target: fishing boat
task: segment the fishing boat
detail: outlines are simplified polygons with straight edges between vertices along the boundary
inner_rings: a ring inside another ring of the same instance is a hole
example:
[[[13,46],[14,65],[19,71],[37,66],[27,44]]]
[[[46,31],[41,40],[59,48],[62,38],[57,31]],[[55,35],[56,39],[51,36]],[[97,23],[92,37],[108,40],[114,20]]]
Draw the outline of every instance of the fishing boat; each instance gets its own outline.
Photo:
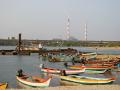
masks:
[[[83,65],[81,66],[74,65],[67,67],[73,69],[78,69],[85,68],[85,70],[96,70],[107,69],[111,69],[111,67],[107,66],[100,66],[96,65],[92,66],[87,66]]]
[[[3,90],[7,88],[8,84],[9,83],[0,83],[0,90]]]
[[[79,78],[72,76],[60,76],[61,80],[71,82],[82,84],[91,85],[105,84],[109,84],[116,80],[115,78],[101,79],[99,79],[101,80],[92,78],[80,77]]]
[[[83,53],[79,56],[84,57],[88,60],[91,59],[95,59],[97,57],[97,53],[95,52],[91,52],[93,53]]]
[[[108,80],[112,78],[108,78],[104,77],[106,78],[101,77],[97,77],[85,76],[81,75],[83,76],[77,75],[69,75],[77,78],[84,78],[97,80]]]
[[[66,71],[64,72],[68,75],[69,74],[78,74],[84,72],[86,70],[84,68],[77,70],[67,69],[63,70],[52,68],[41,68],[41,72],[42,71],[46,73],[50,73],[59,74],[62,72],[60,71]]]
[[[96,69],[92,70],[87,69],[89,70],[87,70],[86,68],[85,73],[89,73],[98,74],[106,73],[105,72],[109,70],[107,69],[101,69],[97,70],[99,69],[95,70]]]
[[[46,79],[41,78],[34,76],[29,76],[23,75],[22,77],[16,76],[16,79],[21,83],[26,85],[30,87],[39,88],[44,88],[49,86],[51,79],[51,77],[49,77]]]
[[[93,73],[100,74],[105,73],[105,72],[110,70],[110,67],[104,66],[70,66],[67,68],[74,69],[79,69],[84,68],[86,73]]]
[[[49,57],[48,61],[51,62],[60,62],[65,61],[63,59],[55,57],[54,57],[50,59]]]

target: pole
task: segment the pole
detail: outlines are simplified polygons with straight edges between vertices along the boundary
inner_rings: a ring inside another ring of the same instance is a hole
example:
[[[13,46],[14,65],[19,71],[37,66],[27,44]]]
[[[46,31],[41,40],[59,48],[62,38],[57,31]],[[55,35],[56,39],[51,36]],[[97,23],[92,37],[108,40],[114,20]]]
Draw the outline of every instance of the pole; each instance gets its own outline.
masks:
[[[21,38],[21,33],[19,33],[19,37],[18,46],[18,52],[20,55],[21,47],[21,43],[22,45]]]

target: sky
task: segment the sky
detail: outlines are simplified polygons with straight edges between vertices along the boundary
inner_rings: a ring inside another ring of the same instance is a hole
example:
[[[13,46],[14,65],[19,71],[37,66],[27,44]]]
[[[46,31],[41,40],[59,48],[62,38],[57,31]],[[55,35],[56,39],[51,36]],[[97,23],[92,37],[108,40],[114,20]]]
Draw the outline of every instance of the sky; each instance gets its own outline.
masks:
[[[120,9],[120,0],[0,0],[0,38],[3,38],[14,37],[18,38],[18,33],[22,33],[22,38],[27,39],[35,39],[46,40],[50,40],[54,38],[59,38],[66,39],[66,35],[67,19],[68,15],[70,18],[70,35],[80,40],[84,40],[84,32],[85,28],[84,27],[86,23],[87,25],[87,39],[90,40],[111,40],[120,41]]]

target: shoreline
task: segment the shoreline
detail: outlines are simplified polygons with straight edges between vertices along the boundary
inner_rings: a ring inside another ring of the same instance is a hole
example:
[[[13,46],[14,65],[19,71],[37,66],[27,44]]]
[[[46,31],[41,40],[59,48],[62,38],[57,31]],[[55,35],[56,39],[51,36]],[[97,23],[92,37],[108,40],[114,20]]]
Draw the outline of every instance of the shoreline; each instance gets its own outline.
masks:
[[[84,47],[87,48],[100,50],[120,50],[120,47]]]
[[[100,55],[96,55],[98,56],[95,58],[103,59],[116,59],[120,58],[120,55],[113,55],[107,54],[109,55],[106,54],[102,55],[104,54]]]
[[[61,86],[55,87],[41,88],[36,88],[22,89],[6,89],[9,90],[119,90],[120,89],[120,85],[80,85],[78,86]]]

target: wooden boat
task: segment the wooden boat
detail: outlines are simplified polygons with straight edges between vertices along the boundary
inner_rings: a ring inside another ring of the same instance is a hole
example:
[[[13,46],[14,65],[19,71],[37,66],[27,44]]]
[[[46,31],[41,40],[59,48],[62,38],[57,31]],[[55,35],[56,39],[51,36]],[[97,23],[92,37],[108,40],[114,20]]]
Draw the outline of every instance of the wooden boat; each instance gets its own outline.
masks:
[[[73,75],[69,75],[77,78],[84,78],[97,80],[108,80],[112,78],[107,78],[99,77],[95,77],[85,76]]]
[[[73,69],[78,69],[85,68],[85,70],[96,70],[107,69],[111,69],[111,67],[107,66],[101,66],[95,65],[97,66],[93,65],[95,66],[76,66],[75,65],[67,67]]]
[[[92,52],[90,53],[83,53],[80,55],[85,56],[96,55],[98,54],[96,52]]]
[[[95,60],[93,61],[86,61],[86,64],[113,64],[113,62],[105,61],[99,61]]]
[[[95,52],[91,53],[84,53],[79,56],[84,57],[88,60],[91,59],[95,59],[97,57],[97,53]]]
[[[63,59],[55,57],[52,58],[47,60],[50,62],[62,62],[63,60]]]
[[[67,68],[74,69],[79,69],[84,68],[86,73],[93,73],[100,74],[104,73],[109,70],[110,70],[110,68],[106,66],[70,66]]]
[[[8,84],[6,83],[0,83],[0,90],[3,90],[7,88]]]
[[[62,72],[60,71],[64,71],[63,70],[51,68],[41,68],[41,71],[48,73],[60,74]],[[84,72],[85,70],[83,67],[82,69],[76,70],[69,69],[65,69],[65,73],[68,75],[69,74],[78,74]]]
[[[100,79],[94,79],[90,78],[92,79],[83,77],[77,78],[73,76],[60,76],[61,80],[72,82],[82,84],[92,85],[105,84],[109,84],[116,80],[115,78],[104,79],[98,80]]]
[[[21,77],[16,76],[16,79],[20,82],[26,85],[31,87],[42,88],[48,87],[50,83],[51,79],[51,77],[50,77],[47,79],[45,79],[33,76],[31,76],[33,77],[24,75]]]
[[[93,69],[95,70],[91,70],[87,69],[89,70],[86,69],[85,71],[86,73],[90,73],[101,74],[106,72],[108,70],[106,69],[98,69],[100,70],[96,69],[98,70]]]

